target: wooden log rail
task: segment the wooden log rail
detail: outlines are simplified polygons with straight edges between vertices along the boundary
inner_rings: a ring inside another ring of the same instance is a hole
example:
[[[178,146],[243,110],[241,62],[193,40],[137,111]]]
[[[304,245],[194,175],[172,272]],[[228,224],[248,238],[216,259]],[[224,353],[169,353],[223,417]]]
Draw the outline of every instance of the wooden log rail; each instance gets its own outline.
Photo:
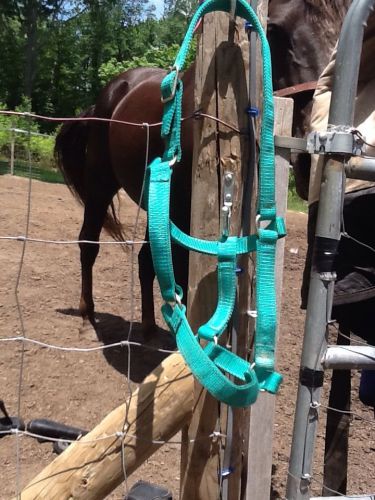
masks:
[[[192,375],[180,354],[173,354],[165,359],[144,381],[125,404],[121,405],[104,418],[102,422],[78,442],[72,444],[28,484],[21,493],[22,500],[102,500],[124,480],[122,457],[122,449],[124,456],[124,467],[129,475],[162,445],[153,441],[168,441],[191,419],[194,397],[194,384]],[[124,438],[120,437],[125,424]],[[118,432],[120,436],[113,436]]]

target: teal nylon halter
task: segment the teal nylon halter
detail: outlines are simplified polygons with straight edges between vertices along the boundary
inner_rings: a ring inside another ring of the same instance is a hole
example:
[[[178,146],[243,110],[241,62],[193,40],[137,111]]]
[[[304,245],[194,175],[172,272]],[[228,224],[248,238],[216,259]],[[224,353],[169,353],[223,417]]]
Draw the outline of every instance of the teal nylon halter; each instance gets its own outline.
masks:
[[[195,12],[173,67],[161,83],[161,92],[164,105],[161,135],[165,141],[164,158],[157,158],[147,167],[145,204],[148,212],[149,237],[153,261],[162,296],[165,301],[162,311],[165,321],[176,337],[177,346],[196,378],[214,397],[231,406],[242,407],[248,406],[256,400],[259,390],[265,390],[276,393],[283,377],[274,371],[276,316],[275,278],[274,273],[276,243],[278,238],[285,236],[284,220],[276,216],[275,192],[272,82],[270,53],[267,39],[255,13],[245,0],[237,0],[235,14],[250,22],[260,38],[263,58],[263,115],[260,138],[259,183],[258,210],[257,218],[259,226],[257,234],[245,237],[228,236],[217,241],[210,241],[194,238],[182,232],[171,222],[169,213],[171,177],[172,173],[171,164],[181,159],[181,115],[183,86],[178,73],[184,69],[186,56],[192,39],[195,27],[202,16],[215,10],[231,12],[231,0],[206,0]],[[185,307],[181,303],[182,291],[175,281],[172,259],[171,239],[189,250],[218,256],[218,303],[213,316],[194,334],[187,320]],[[218,343],[218,339],[226,329],[234,309],[236,290],[236,263],[238,255],[257,250],[256,293],[257,317],[256,325],[254,366]],[[238,379],[241,383],[237,384],[227,376]],[[267,223],[267,227],[259,227],[262,221]],[[207,341],[203,348],[200,339]]]

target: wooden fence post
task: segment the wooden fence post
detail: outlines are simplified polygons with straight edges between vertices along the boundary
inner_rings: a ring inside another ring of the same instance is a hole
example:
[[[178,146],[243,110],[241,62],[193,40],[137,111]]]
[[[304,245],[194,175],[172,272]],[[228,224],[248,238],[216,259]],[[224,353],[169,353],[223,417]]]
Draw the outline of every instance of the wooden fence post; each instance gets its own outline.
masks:
[[[251,407],[248,452],[248,478],[246,500],[269,500],[270,496],[272,468],[272,448],[275,405],[275,396],[261,392],[255,405]],[[281,216],[286,216],[290,151],[276,147],[275,169],[276,173],[276,191],[277,213]],[[275,98],[275,124],[274,131],[275,135],[290,136],[291,132],[293,113],[293,99]],[[284,254],[284,239],[278,241],[276,257],[276,281],[278,309],[278,316],[280,316],[280,311]]]
[[[10,174],[13,175],[14,175],[14,169],[15,143],[15,139],[14,124],[12,120],[11,126],[10,137],[11,137],[10,150]]]
[[[229,456],[230,473],[225,491],[225,499],[238,500],[243,492],[246,479],[247,432],[249,411],[241,409],[233,411],[228,419],[228,409],[212,398],[200,385],[196,383],[196,398],[194,412],[190,426],[183,431],[183,441],[181,465],[181,500],[217,500],[220,496],[221,471]],[[197,51],[195,93],[195,107],[208,114],[213,115],[243,131],[248,129],[248,117],[246,111],[249,102],[247,82],[248,78],[249,60],[247,37],[242,19],[232,20],[228,14],[214,13],[205,16]],[[196,122],[194,138],[192,210],[191,234],[201,238],[216,239],[220,233],[220,216],[223,172],[230,171],[235,175],[233,213],[231,224],[231,234],[240,234],[244,179],[249,160],[249,138],[247,134],[240,134],[212,120],[204,119]],[[213,258],[193,253],[190,258],[188,309],[189,320],[194,330],[209,318],[216,305],[216,262]],[[243,272],[239,279],[238,313],[238,353],[246,357],[249,345],[248,311],[251,300],[250,287],[252,268],[248,258],[240,261]],[[260,19],[266,19],[267,1],[259,4]],[[231,440],[225,437],[229,420],[231,424]]]

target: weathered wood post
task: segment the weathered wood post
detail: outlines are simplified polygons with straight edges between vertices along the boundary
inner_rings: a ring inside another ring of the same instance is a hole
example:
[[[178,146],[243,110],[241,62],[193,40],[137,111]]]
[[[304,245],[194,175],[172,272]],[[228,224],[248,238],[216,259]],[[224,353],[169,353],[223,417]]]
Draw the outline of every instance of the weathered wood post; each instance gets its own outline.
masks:
[[[248,469],[248,478],[246,500],[252,500],[256,499],[263,500],[268,500],[270,495],[272,470],[273,432],[275,408],[275,396],[264,392],[260,394],[256,403],[251,409],[250,418]],[[289,171],[290,151],[286,149],[276,148],[275,155],[276,202],[278,216],[286,216]],[[289,98],[275,98],[275,123],[274,134],[286,137],[291,135],[293,112],[293,100]],[[278,316],[280,317],[284,255],[284,239],[278,241],[276,255],[276,285],[278,309]]]
[[[14,170],[15,150],[15,135],[14,126],[14,122],[13,119],[11,123],[10,138],[11,139],[10,146],[10,174],[13,175],[14,175]]]
[[[236,500],[242,497],[246,482],[246,465],[249,410],[236,409],[228,416],[228,409],[214,399],[196,383],[196,400],[193,418],[189,427],[184,430],[182,455],[181,500],[218,500],[220,491],[220,483],[223,479],[222,469],[228,464],[228,485],[225,489],[225,499]],[[243,27],[243,20],[235,20],[223,13],[216,13],[205,16],[198,47],[196,66],[195,107],[204,113],[215,116],[243,131],[248,130],[248,118],[246,112],[249,100],[247,83],[249,54],[247,36]],[[194,141],[192,211],[191,233],[199,238],[216,239],[220,233],[220,214],[222,203],[223,180],[225,172],[231,171],[235,177],[233,210],[231,234],[240,234],[244,181],[249,160],[249,138],[247,134],[240,134],[212,120],[205,119],[196,123]],[[190,262],[188,311],[191,324],[195,330],[210,316],[216,304],[216,264],[213,258],[192,253]],[[241,260],[242,273],[239,277],[237,351],[245,357],[250,344],[248,311],[251,305],[251,294],[252,264],[248,258]],[[265,23],[268,2],[259,2],[258,15]],[[252,199],[252,218],[255,219],[255,195]],[[230,434],[226,438],[228,421],[231,423]],[[260,85],[256,102],[260,102]],[[269,464],[269,479],[271,476],[271,464]],[[260,500],[268,497],[256,497]],[[269,451],[272,457],[272,446]]]

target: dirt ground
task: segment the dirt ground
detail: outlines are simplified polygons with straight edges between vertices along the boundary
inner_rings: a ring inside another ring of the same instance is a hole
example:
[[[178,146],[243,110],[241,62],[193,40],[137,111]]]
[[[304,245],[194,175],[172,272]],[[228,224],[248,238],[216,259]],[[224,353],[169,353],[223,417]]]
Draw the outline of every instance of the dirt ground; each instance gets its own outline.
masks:
[[[49,418],[85,429],[91,429],[109,412],[124,401],[130,386],[134,388],[162,359],[163,354],[139,349],[132,350],[130,367],[125,349],[116,348],[91,352],[64,352],[28,344],[23,351],[19,342],[0,341],[0,399],[4,399],[10,415],[16,415],[19,398],[22,418],[27,422],[36,418]],[[80,332],[82,322],[77,310],[80,286],[79,249],[77,245],[48,245],[44,243],[27,243],[23,256],[23,243],[19,241],[0,240],[0,339],[22,335],[57,346],[85,347],[102,345],[89,339],[86,332]],[[273,499],[284,499],[304,320],[304,315],[299,308],[299,291],[305,251],[306,214],[289,212],[287,217],[288,231],[286,246],[278,366],[285,379],[276,401],[274,453]],[[0,179],[1,214],[0,221],[0,237],[24,235],[26,230],[28,207],[30,207],[29,237],[54,240],[76,240],[82,218],[82,207],[75,202],[65,186],[32,181],[29,206],[29,180],[3,175]],[[94,286],[98,325],[102,343],[107,344],[126,338],[130,322],[134,320],[133,339],[139,339],[140,297],[137,275],[136,252],[124,251],[114,245],[102,245],[95,269]],[[0,441],[0,463],[1,469],[0,500],[8,500],[54,458],[51,443],[41,444],[29,437],[5,436]],[[349,481],[349,494],[375,493],[375,430],[373,413],[359,402],[357,397],[358,373],[353,372],[353,410],[370,421],[353,420],[351,427]],[[178,500],[180,444],[166,444],[129,478],[128,487],[141,478],[169,488]],[[318,443],[315,460],[314,477],[321,481],[323,440],[322,436],[325,412],[322,408]],[[132,237],[132,227],[137,209],[124,197],[120,217],[128,227],[128,236]],[[162,329],[158,341],[163,346],[172,345],[168,334]],[[123,498],[125,490],[124,485],[107,497],[113,500]],[[144,219],[142,215],[137,239],[143,237]],[[319,483],[314,483],[314,495],[320,494]],[[159,315],[159,326],[163,325]]]

